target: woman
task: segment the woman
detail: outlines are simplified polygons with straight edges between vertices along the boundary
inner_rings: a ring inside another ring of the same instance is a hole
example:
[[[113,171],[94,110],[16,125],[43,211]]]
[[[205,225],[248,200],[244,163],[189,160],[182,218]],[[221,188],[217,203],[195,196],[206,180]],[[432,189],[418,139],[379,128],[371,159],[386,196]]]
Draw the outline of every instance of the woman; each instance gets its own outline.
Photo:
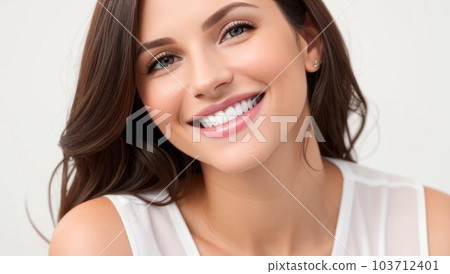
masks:
[[[345,45],[324,4],[316,0],[253,0],[233,1],[184,0],[106,1],[97,4],[88,34],[76,93],[69,119],[60,141],[64,154],[59,221],[50,244],[49,255],[417,255],[450,255],[449,198],[442,193],[426,188],[407,179],[357,165],[353,155],[354,145],[364,127],[367,106],[351,68]],[[131,128],[141,140],[132,145],[128,144],[127,117],[141,110],[148,105],[146,114],[158,125],[153,134],[142,129],[149,124],[134,123]],[[350,113],[359,114],[361,123],[355,134],[351,135],[347,120]],[[156,123],[160,114],[170,114]],[[305,132],[305,124],[314,129]],[[212,137],[211,132],[221,133]]]

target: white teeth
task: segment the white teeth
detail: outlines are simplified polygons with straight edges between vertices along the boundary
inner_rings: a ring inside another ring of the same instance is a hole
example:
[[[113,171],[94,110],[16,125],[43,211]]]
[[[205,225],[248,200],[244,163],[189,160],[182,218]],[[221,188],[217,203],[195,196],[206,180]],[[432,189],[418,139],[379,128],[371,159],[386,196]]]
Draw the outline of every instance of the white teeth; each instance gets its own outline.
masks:
[[[237,116],[237,112],[234,107],[235,106],[231,106],[229,107],[225,110],[226,116],[227,114],[228,121],[234,120]]]
[[[255,100],[256,96],[251,98],[244,100],[238,103],[225,109],[225,111],[222,110],[203,118],[199,119],[200,122],[203,127],[208,128],[217,126],[228,122],[235,119],[239,116],[244,114],[250,110],[259,103]]]
[[[242,109],[244,113],[248,111],[249,110],[248,103],[245,101],[243,101],[239,104],[241,104]]]
[[[214,115],[211,115],[206,117],[207,126],[208,128],[213,126],[213,124],[215,120]]]
[[[204,121],[201,120],[200,122],[203,127],[207,128],[208,127],[208,123]]]
[[[236,112],[237,116],[242,115],[244,112],[241,104],[240,103],[236,103],[234,106],[234,108]]]
[[[253,108],[252,100],[250,98],[249,100],[248,98],[247,103],[249,107],[249,110]]]
[[[224,111],[220,111],[216,113],[215,112],[214,119],[214,123],[213,121],[214,126],[216,126],[228,122],[228,118],[225,112]]]

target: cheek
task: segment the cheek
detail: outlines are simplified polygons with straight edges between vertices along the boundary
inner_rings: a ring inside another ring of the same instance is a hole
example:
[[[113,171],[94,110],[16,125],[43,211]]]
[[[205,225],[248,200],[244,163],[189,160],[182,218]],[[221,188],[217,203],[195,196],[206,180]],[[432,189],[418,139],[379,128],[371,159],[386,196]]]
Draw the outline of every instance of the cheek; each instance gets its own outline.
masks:
[[[139,94],[143,104],[151,108],[147,111],[150,113],[156,109],[162,111],[155,116],[157,118],[166,113],[171,115],[159,124],[158,125],[159,129],[165,134],[165,126],[170,123],[172,133],[176,132],[179,127],[180,123],[179,119],[182,99],[183,95],[180,90],[180,85],[176,81],[172,81],[166,77],[163,79],[152,79],[152,81],[147,81],[139,86]]]
[[[178,113],[181,105],[181,101],[182,95],[180,92],[179,84],[175,81],[163,79],[160,81],[157,79],[143,84],[140,90],[140,96],[144,105],[150,106],[153,109],[158,109],[165,113],[169,113],[173,116]]]
[[[140,92],[141,98],[144,104],[149,106],[153,109],[157,109],[161,110],[161,113],[168,113],[172,115],[157,125],[157,126],[162,133],[168,138],[170,143],[186,154],[195,157],[198,153],[192,143],[192,132],[188,129],[191,127],[181,120],[181,112],[183,99],[186,102],[186,97],[191,95],[186,95],[187,91],[179,85],[180,84],[169,75],[165,75],[162,77],[153,79],[147,83],[143,90],[145,92]],[[170,139],[168,136],[166,125],[170,125]],[[156,119],[160,117],[161,116],[157,116]]]
[[[234,58],[233,65],[234,71],[244,76],[262,83],[263,88],[270,84],[269,88],[270,106],[273,115],[299,115],[305,102],[307,93],[306,76],[303,55],[299,55],[301,51],[298,48],[294,37],[290,30],[280,31],[268,29],[249,40],[240,50],[242,54],[238,58]]]
[[[270,33],[266,32],[267,33],[261,33],[247,41],[243,45],[237,49],[238,58],[235,57],[228,60],[233,60],[233,65],[235,72],[242,72],[242,74],[262,82],[270,82],[277,74],[281,72],[286,65],[291,61],[294,54],[291,49],[284,47],[280,47],[279,43],[275,42],[280,37],[273,37]]]

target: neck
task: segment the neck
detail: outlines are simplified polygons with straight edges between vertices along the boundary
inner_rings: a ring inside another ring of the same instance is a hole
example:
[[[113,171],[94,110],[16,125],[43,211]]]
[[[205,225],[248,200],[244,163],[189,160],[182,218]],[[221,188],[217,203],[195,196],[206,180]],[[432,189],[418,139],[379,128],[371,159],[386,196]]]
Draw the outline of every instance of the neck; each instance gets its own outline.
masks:
[[[214,167],[202,163],[203,177],[201,187],[196,198],[201,216],[209,230],[210,238],[214,239],[215,244],[234,253],[238,250],[245,254],[272,255],[279,255],[306,254],[311,253],[311,248],[321,246],[329,253],[333,239],[321,224],[334,234],[340,197],[339,184],[330,182],[340,181],[336,172],[336,167],[322,160],[317,141],[314,137],[305,139],[303,143],[293,142],[280,143],[274,152],[266,159],[255,159],[256,167],[241,173],[232,174],[224,173]],[[294,140],[299,129],[296,125],[291,131],[294,136],[288,136],[288,140]]]

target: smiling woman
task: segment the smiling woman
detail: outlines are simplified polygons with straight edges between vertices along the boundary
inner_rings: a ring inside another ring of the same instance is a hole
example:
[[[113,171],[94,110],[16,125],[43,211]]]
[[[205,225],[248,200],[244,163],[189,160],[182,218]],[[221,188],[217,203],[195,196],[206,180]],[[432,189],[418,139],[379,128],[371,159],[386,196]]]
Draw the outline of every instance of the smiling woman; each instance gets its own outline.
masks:
[[[324,3],[318,0],[248,0],[237,2],[226,0],[135,0],[119,1],[105,0],[99,2],[94,12],[84,50],[77,88],[69,119],[59,142],[65,156],[52,175],[62,166],[61,199],[57,226],[50,243],[49,255],[386,255],[408,255],[449,254],[449,197],[408,179],[362,166],[356,162],[354,146],[365,125],[367,105],[353,73],[343,40]],[[128,143],[127,117],[147,106],[149,121],[133,123],[131,128],[145,145],[154,148],[151,152]],[[360,123],[352,135],[347,119],[351,113],[359,115]],[[313,130],[305,131],[304,121],[308,121]],[[148,130],[150,122],[156,125],[154,132]],[[159,142],[165,136],[169,142]]]

